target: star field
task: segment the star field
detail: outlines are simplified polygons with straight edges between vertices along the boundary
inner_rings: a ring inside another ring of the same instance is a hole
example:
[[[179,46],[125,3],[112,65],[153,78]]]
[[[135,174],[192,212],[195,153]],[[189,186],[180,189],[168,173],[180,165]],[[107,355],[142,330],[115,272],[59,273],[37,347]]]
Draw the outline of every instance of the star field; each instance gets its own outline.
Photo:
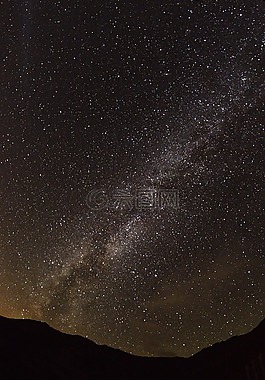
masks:
[[[138,355],[159,356],[189,356],[214,343],[251,330],[265,317],[264,238],[262,212],[263,207],[264,83],[265,1],[169,1],[160,3],[153,1],[56,1],[52,3],[28,0],[19,2],[1,1],[1,151],[0,314],[11,317],[40,319],[65,332],[83,335],[101,344],[106,344]]]

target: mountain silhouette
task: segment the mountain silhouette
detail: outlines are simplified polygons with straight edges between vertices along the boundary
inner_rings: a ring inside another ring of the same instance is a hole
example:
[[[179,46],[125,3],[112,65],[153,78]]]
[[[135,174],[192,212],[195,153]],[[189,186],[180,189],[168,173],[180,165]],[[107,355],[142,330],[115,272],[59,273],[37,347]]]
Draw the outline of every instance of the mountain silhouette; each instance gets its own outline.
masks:
[[[136,380],[142,379],[209,380],[265,380],[265,319],[252,331],[244,335],[234,337],[205,349],[189,358],[172,357],[168,358],[138,357],[106,346],[101,346],[85,338],[75,335],[70,335],[57,331],[45,323],[31,320],[8,319],[0,316],[0,379],[7,380],[75,380],[101,379]]]

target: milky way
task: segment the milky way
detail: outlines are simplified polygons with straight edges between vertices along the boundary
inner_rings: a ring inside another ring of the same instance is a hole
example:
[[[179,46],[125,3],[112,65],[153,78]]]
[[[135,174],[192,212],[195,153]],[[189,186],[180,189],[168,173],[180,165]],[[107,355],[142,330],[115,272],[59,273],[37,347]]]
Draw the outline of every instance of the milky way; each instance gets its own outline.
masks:
[[[213,5],[205,1],[173,2],[157,5],[153,0],[140,4],[116,1],[92,4],[83,1],[72,4],[67,0],[48,5],[24,1],[20,8],[5,4],[2,19],[3,60],[1,112],[3,149],[1,155],[2,168],[0,313],[7,316],[43,320],[63,331],[83,335],[101,344],[107,344],[138,355],[189,356],[211,344],[251,330],[264,316],[264,245],[262,232],[264,107],[264,1],[244,2],[240,6],[223,0]]]

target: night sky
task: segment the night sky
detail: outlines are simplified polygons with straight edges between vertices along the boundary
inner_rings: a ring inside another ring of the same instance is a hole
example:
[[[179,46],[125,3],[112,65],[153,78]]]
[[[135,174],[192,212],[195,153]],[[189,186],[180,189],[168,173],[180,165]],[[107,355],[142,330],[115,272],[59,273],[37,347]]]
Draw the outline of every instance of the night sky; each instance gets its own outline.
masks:
[[[262,210],[263,205],[264,89],[265,2],[261,0],[235,1],[139,1],[45,0],[13,1],[0,2],[1,82],[1,144],[0,315],[42,320],[63,331],[83,335],[101,344],[106,344],[139,355],[188,356],[214,343],[251,330],[265,317],[265,270]]]

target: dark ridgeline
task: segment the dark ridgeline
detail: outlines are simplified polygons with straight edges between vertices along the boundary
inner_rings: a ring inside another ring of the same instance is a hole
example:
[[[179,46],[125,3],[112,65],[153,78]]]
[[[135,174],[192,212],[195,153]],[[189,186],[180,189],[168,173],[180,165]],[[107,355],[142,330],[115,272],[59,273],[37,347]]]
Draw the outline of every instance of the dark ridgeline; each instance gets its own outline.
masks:
[[[0,317],[0,378],[4,380],[60,380],[117,379],[121,380],[140,379],[166,379],[185,380],[189,379],[200,380],[265,380],[265,319],[250,333],[216,344],[209,348],[203,350],[190,358],[154,358],[138,357],[104,346],[100,346],[82,337],[64,334],[51,328],[45,323],[28,320],[14,320]]]

